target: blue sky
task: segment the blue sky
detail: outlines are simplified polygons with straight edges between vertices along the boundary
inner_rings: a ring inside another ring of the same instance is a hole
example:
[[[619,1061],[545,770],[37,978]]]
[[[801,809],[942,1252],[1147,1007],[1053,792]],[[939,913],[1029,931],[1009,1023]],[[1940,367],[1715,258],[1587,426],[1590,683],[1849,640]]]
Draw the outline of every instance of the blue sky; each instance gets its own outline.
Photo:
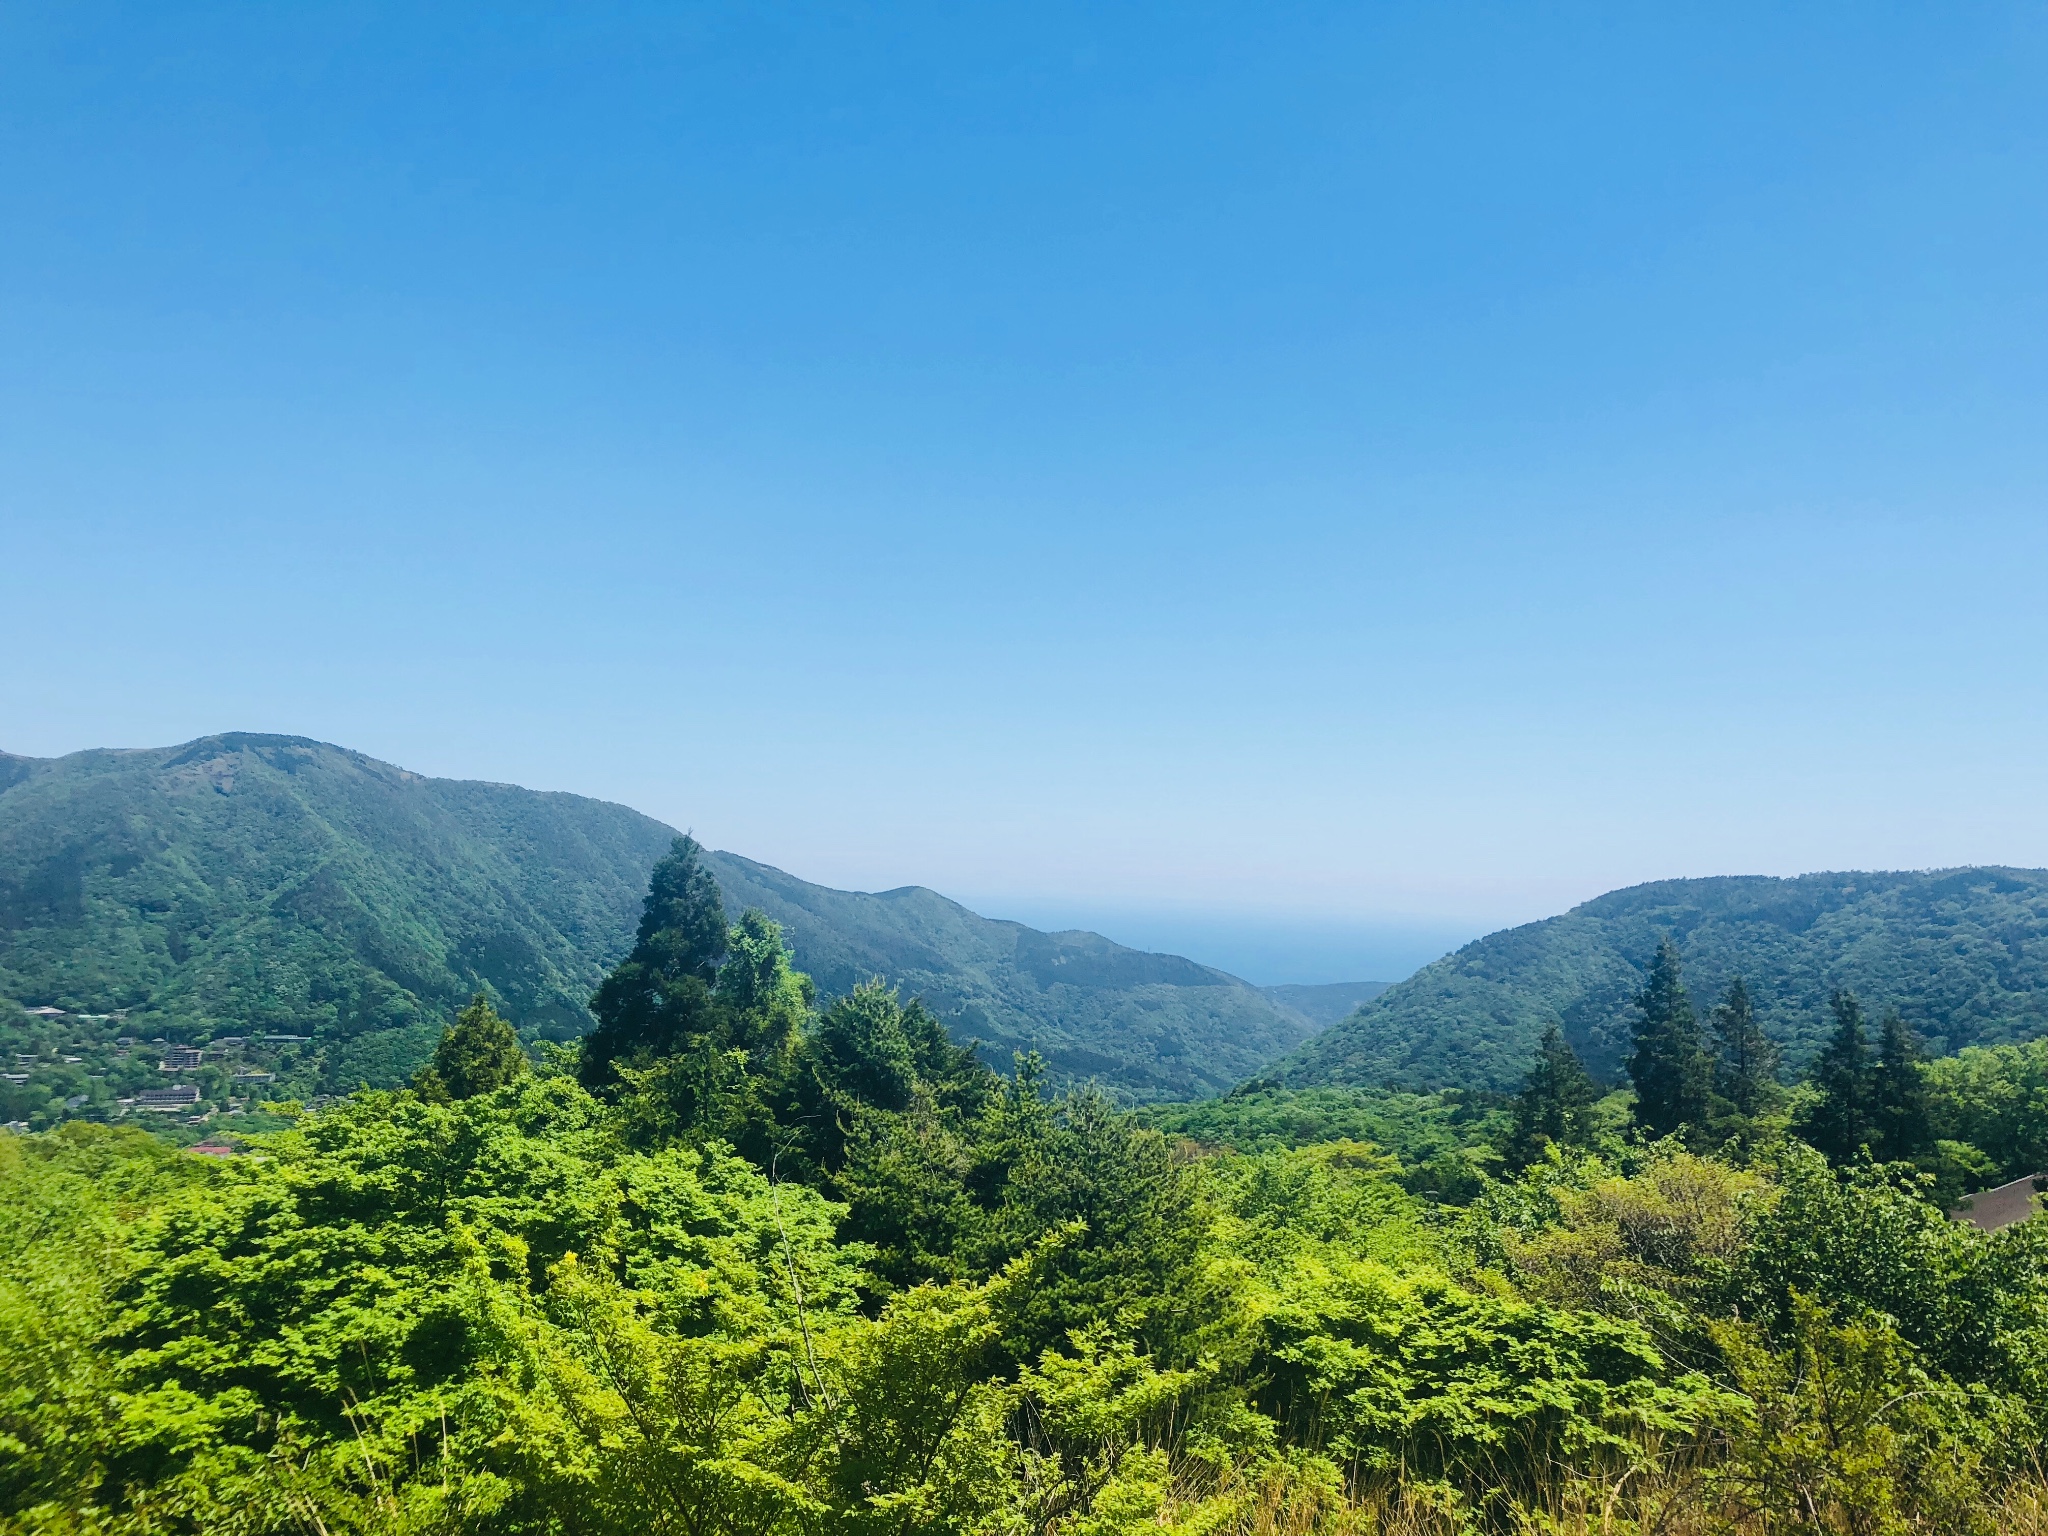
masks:
[[[1188,951],[1270,982],[1397,974],[1456,940],[1646,878],[2048,860],[2048,92],[2048,13],[2038,5],[490,7],[19,4],[0,11],[0,559],[10,601],[0,745],[37,755],[254,728],[327,738],[427,771],[617,798],[808,878],[863,889],[924,882],[990,912]]]

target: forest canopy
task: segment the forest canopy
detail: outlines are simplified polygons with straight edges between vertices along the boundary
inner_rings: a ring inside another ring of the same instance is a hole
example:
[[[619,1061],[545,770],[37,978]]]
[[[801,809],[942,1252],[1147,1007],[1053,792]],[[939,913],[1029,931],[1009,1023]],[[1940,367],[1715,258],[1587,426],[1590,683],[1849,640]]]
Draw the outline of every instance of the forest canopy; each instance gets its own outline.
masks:
[[[1029,1056],[992,1068],[919,1005],[878,984],[822,1000],[760,913],[727,914],[687,840],[657,869],[634,948],[598,989],[592,1040],[525,1053],[489,998],[463,1008],[414,1084],[296,1109],[230,1159],[198,1159],[141,1130],[76,1122],[0,1141],[0,1530],[15,1532],[687,1532],[689,1536],[1172,1531],[1995,1531],[2040,1528],[2048,1399],[2048,1224],[1981,1232],[1944,1216],[1940,1143],[1969,1140],[1982,1180],[2039,1152],[2046,1059],[2034,1044],[1924,1063],[1880,1027],[1835,1079],[1786,1088],[1743,1080],[1740,1008],[1692,1004],[1678,958],[1635,1007],[1645,1096],[1596,1086],[1560,1036],[1530,1056],[1516,1095],[1429,1096],[1269,1087],[1140,1118],[1087,1087],[1054,1092]],[[1808,1139],[1834,1092],[1857,1095],[1869,1134],[1831,1155]],[[1895,1157],[1899,1081],[1917,1087],[1927,1150]]]
[[[1488,935],[1425,967],[1265,1069],[1265,1075],[1293,1087],[1341,1085],[1513,1092],[1546,1026],[1557,1025],[1597,1080],[1612,1081],[1633,1050],[1634,1002],[1666,937],[1677,940],[1699,997],[1719,1000],[1734,979],[1743,978],[1758,1027],[1795,1068],[1803,1068],[1823,1047],[1833,1027],[1828,1000],[1838,987],[1898,1013],[1936,1055],[2024,1041],[2048,1033],[2048,871],[1991,866],[1929,871],[1816,873],[1790,878],[1738,876],[1662,881],[1607,893],[1557,916]]]

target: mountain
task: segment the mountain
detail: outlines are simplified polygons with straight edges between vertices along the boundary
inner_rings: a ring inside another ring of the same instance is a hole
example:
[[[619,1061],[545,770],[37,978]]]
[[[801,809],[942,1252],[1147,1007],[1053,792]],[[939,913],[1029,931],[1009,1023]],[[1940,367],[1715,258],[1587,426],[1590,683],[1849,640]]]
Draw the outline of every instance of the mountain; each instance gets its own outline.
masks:
[[[1293,1086],[1336,1084],[1507,1089],[1518,1085],[1544,1026],[1555,1021],[1598,1076],[1615,1077],[1629,1048],[1632,998],[1663,935],[1679,942],[1694,1003],[1705,1013],[1737,973],[1746,979],[1764,1029],[1785,1047],[1789,1065],[1803,1064],[1826,1036],[1826,1001],[1836,986],[1854,990],[1874,1018],[1892,1005],[1919,1031],[1930,1054],[2027,1038],[2048,1031],[2048,871],[1983,867],[1924,872],[1810,874],[1794,878],[1728,877],[1658,882],[1612,892],[1555,917],[1481,938],[1378,996],[1271,1068],[1265,1076]]]
[[[50,761],[0,754],[0,997],[94,1013],[129,1009],[129,1032],[202,1040],[213,1033],[294,1033],[314,1036],[331,1086],[399,1081],[426,1055],[451,1009],[487,984],[529,1036],[571,1039],[591,1023],[583,1005],[606,968],[628,949],[649,872],[676,832],[631,809],[573,795],[421,776],[343,748],[291,737],[229,733],[166,749],[86,751]],[[999,1066],[1012,1050],[1039,1049],[1059,1079],[1097,1078],[1134,1100],[1198,1095],[1224,1089],[1302,1041],[1315,1026],[1245,982],[1178,957],[1133,952],[1091,933],[1048,933],[985,919],[921,887],[872,894],[831,891],[730,853],[710,856],[733,913],[757,905],[785,925],[798,961],[830,996],[874,975],[926,999],[961,1040],[980,1039]]]
[[[1237,978],[1177,956],[1131,950],[1089,931],[1040,932],[1015,922],[986,919],[922,886],[871,894],[829,890],[732,854],[719,853],[711,860],[731,909],[758,907],[783,925],[799,963],[829,996],[877,974],[933,1006],[957,1039],[983,1041],[987,1058],[1005,1067],[1012,1051],[1036,1049],[1060,1078],[1099,1078],[1147,1100],[1195,1097],[1224,1091],[1314,1032],[1314,1023]]]
[[[1284,984],[1259,988],[1269,999],[1300,1014],[1320,1029],[1339,1022],[1360,1006],[1388,990],[1391,984],[1383,982],[1349,982],[1328,984]]]

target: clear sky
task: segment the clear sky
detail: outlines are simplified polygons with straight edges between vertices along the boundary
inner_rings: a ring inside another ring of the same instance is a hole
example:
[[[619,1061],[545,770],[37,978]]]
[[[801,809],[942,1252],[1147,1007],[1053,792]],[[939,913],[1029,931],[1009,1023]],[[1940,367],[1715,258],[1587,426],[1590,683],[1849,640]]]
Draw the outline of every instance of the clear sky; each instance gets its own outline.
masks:
[[[2034,4],[1612,5],[103,5],[0,6],[0,747],[42,755],[248,728],[323,737],[435,774],[500,779],[615,798],[808,878],[859,889],[925,883],[996,915],[1087,924],[1280,981],[1395,974],[1457,939],[1651,877],[2048,860],[2048,8]]]

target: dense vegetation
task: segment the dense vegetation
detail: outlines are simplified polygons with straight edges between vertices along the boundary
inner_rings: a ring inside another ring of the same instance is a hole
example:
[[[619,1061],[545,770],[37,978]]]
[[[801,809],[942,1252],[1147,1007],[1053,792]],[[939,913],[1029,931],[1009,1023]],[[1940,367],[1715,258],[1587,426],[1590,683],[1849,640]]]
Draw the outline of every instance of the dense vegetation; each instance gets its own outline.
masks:
[[[1631,1014],[1640,1077],[1673,1095],[1597,1094],[1558,1032],[1509,1098],[1266,1088],[1140,1120],[1087,1089],[1054,1094],[1029,1058],[1001,1077],[952,1042],[933,1014],[875,985],[823,1005],[764,916],[729,921],[700,852],[685,842],[654,873],[634,947],[596,994],[597,1030],[578,1046],[528,1050],[487,999],[461,1010],[410,1088],[358,1093],[210,1163],[130,1128],[79,1123],[0,1141],[0,1532],[665,1532],[702,1536],[935,1533],[1626,1531],[1997,1532],[2047,1529],[2048,1222],[1984,1234],[1945,1220],[1915,1163],[1873,1161],[1868,1140],[1831,1161],[1789,1132],[1843,1092],[1875,1114],[1884,1049],[1790,1094],[1770,1082],[1740,1111],[1740,1018],[1693,1008],[1673,949]],[[1912,1065],[1911,1083],[1964,1104],[1986,1135],[2039,1136],[2039,1052]],[[1652,1139],[1639,1122],[1677,1108],[1673,1134]]]
[[[1886,1001],[1937,1055],[2032,1038],[2048,1031],[2048,871],[1978,868],[1923,873],[1818,874],[1789,879],[1739,877],[1661,882],[1610,893],[1557,917],[1488,936],[1425,968],[1317,1037],[1266,1073],[1288,1086],[1339,1085],[1512,1090],[1546,1027],[1555,1025],[1600,1081],[1616,1081],[1631,1050],[1632,1005],[1663,937],[1674,936],[1702,996],[1719,996],[1736,976],[1745,977],[1760,1027],[1793,1067],[1804,1066],[1828,1037],[1828,999],[1837,988]]]
[[[0,755],[0,1050],[37,1053],[6,1000],[89,1016],[63,1040],[112,1050],[118,1037],[197,1045],[218,1036],[307,1035],[311,1048],[250,1063],[305,1095],[403,1083],[432,1048],[443,1020],[479,988],[494,998],[528,1039],[570,1040],[591,1026],[585,1001],[630,942],[639,895],[674,831],[629,809],[569,795],[423,777],[339,748],[294,738],[230,734],[164,750],[87,752],[48,762]],[[925,999],[956,1039],[1040,1052],[1055,1080],[1098,1078],[1131,1099],[1185,1096],[1224,1089],[1304,1039],[1314,1025],[1241,981],[1178,958],[1132,952],[1090,933],[1049,934],[984,919],[920,887],[873,895],[831,891],[726,853],[706,857],[733,909],[758,908],[780,923],[800,962],[833,995],[877,975]],[[122,1015],[97,1032],[90,1016]],[[92,1069],[113,1081],[110,1056]]]
[[[1037,1053],[1055,1082],[1098,1081],[1126,1101],[1178,1099],[1225,1091],[1300,1043],[1317,1029],[1319,998],[1297,1008],[1284,989],[1262,989],[1178,956],[1135,951],[1083,930],[1047,934],[1013,922],[985,919],[922,887],[866,895],[829,890],[730,855],[708,855],[729,906],[758,909],[780,925],[801,966],[825,995],[839,995],[876,976],[925,1002],[957,1042],[981,1041],[992,1059],[1006,1060],[1016,1050]]]
[[[94,1015],[126,1010],[127,1034],[202,1041],[212,1034],[297,1033],[326,1045],[334,1085],[399,1081],[431,1048],[448,1011],[485,986],[534,1034],[566,1040],[588,1027],[585,999],[625,944],[647,873],[674,834],[644,816],[576,797],[423,778],[344,750],[290,738],[225,735],[162,751],[88,752],[45,763],[14,759],[16,781],[0,795],[0,995]]]
[[[1367,981],[1329,984],[1286,984],[1265,986],[1260,989],[1275,1001],[1293,1009],[1321,1029],[1346,1018],[1360,1006],[1388,989],[1389,983]]]
[[[1677,943],[1665,938],[1632,1005],[1629,1093],[1604,1095],[1556,1025],[1546,1029],[1500,1134],[1492,1137],[1511,1169],[1526,1166],[1555,1148],[1597,1146],[1624,1102],[1629,1122],[1643,1139],[1674,1138],[1695,1149],[1746,1149],[1795,1137],[1841,1166],[1863,1160],[1916,1169],[1929,1196],[1944,1206],[1985,1187],[2048,1172],[2048,1093],[2043,1092],[2048,1041],[1967,1049],[1956,1057],[1929,1063],[1919,1038],[1896,1007],[1888,1006],[1874,1028],[1855,993],[1837,988],[1827,1003],[1828,1037],[1799,1085],[1788,1091],[1777,1079],[1778,1049],[1762,1032],[1745,978],[1733,978],[1720,1001],[1703,1015],[1692,1000]]]

